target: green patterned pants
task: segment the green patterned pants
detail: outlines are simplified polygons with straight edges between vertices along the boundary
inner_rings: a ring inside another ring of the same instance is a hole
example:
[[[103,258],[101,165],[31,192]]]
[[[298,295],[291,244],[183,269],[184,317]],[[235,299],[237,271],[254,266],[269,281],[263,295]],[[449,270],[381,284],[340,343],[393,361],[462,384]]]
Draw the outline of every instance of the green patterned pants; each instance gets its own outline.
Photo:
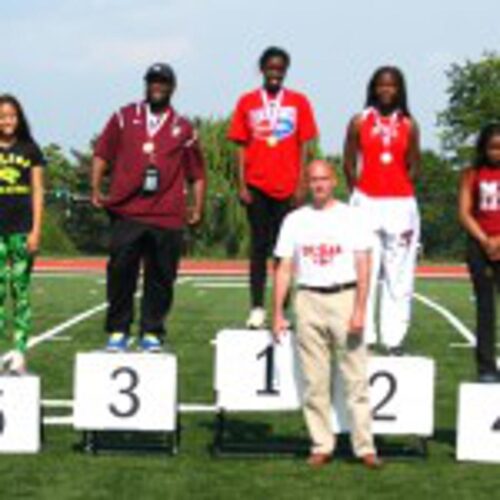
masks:
[[[27,345],[27,341],[31,328],[32,319],[29,289],[31,271],[34,257],[28,252],[26,242],[27,237],[23,234],[11,234],[9,235],[0,235],[0,335],[5,337],[7,328],[6,302],[9,285],[13,304],[14,343],[16,349],[25,352]]]

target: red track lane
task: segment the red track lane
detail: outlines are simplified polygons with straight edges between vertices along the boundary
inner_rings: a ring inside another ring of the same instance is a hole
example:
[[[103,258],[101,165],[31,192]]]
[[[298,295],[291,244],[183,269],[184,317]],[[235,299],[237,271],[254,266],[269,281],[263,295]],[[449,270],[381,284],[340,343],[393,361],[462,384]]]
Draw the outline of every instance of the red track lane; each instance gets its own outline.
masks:
[[[187,276],[206,275],[222,276],[226,275],[230,276],[247,275],[248,265],[246,261],[184,260],[181,265],[181,275]],[[36,261],[35,272],[63,272],[85,273],[89,272],[104,273],[106,266],[106,260],[101,258],[56,259],[46,258],[40,258]],[[417,271],[417,276],[424,278],[468,278],[468,273],[465,265],[443,265],[437,264],[433,265],[418,266]]]

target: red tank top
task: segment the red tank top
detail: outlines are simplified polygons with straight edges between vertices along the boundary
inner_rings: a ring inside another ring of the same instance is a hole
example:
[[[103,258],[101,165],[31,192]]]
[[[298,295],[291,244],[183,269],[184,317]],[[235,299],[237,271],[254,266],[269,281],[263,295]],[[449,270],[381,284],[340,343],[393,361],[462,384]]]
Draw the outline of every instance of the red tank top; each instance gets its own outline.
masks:
[[[409,173],[407,162],[411,124],[410,119],[398,111],[389,116],[383,116],[374,108],[368,108],[363,112],[360,127],[360,135],[361,167],[356,187],[368,196],[379,197],[414,197],[414,188]]]
[[[500,235],[500,168],[488,167],[481,167],[476,170],[472,185],[475,217],[482,230],[489,236]]]

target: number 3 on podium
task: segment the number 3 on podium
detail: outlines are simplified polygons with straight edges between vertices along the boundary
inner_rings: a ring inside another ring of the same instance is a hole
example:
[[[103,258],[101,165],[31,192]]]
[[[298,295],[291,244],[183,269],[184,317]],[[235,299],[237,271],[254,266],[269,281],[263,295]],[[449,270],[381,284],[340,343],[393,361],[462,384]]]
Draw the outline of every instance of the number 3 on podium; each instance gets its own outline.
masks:
[[[129,401],[129,405],[127,409],[121,409],[113,403],[109,404],[109,410],[116,418],[130,418],[137,414],[140,408],[140,399],[134,391],[138,386],[140,381],[138,373],[133,368],[127,367],[119,367],[111,373],[111,380],[124,379],[127,383],[119,391],[119,393],[127,397]]]

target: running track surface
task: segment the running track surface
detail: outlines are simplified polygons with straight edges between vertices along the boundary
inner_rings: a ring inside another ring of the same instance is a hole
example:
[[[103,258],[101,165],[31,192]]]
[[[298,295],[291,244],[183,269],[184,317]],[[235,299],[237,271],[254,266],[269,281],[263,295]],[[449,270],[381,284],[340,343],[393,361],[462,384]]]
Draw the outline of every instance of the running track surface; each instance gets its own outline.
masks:
[[[182,262],[180,272],[184,276],[208,275],[221,276],[243,276],[247,274],[248,270],[248,262],[240,260],[227,261],[219,260],[191,260],[187,259]],[[98,258],[58,259],[44,258],[40,258],[36,260],[35,271],[40,272],[65,272],[86,273],[90,272],[103,273],[106,267],[106,259]],[[417,276],[424,278],[468,278],[468,273],[466,267],[462,265],[446,265],[437,264],[433,265],[418,266],[417,270]]]

